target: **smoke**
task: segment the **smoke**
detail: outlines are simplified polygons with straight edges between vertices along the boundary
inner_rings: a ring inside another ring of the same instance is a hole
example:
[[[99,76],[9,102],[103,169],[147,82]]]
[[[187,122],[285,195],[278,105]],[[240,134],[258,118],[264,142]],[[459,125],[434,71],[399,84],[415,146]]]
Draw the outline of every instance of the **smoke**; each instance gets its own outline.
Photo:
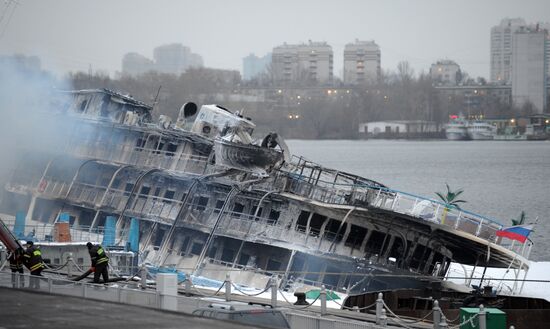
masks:
[[[63,101],[63,94],[58,90],[69,90],[68,84],[58,80],[50,74],[33,67],[26,66],[18,57],[2,57],[0,61],[0,180],[2,192],[4,186],[23,155],[54,154],[62,150],[65,133],[69,128],[64,129],[64,122],[59,114],[62,109],[56,106],[67,101]],[[57,102],[51,102],[55,98]]]

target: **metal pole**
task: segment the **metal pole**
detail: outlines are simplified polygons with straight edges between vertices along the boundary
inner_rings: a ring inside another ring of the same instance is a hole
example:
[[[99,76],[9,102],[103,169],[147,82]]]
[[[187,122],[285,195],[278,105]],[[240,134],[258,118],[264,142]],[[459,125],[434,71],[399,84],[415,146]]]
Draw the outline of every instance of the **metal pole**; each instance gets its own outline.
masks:
[[[191,296],[191,278],[190,273],[185,273],[185,278],[186,278],[184,283],[185,291],[185,292],[187,296]]]
[[[479,309],[479,317],[478,315],[479,321],[479,328],[482,329],[487,329],[486,326],[486,312],[484,308],[483,304],[480,304]]]
[[[142,290],[145,290],[147,286],[147,268],[143,265],[140,272],[140,286]]]
[[[47,279],[48,285],[48,289],[49,293],[52,293],[53,292],[53,288],[52,279],[48,277]]]
[[[321,316],[328,314],[326,309],[327,307],[326,305],[327,297],[326,289],[324,285],[323,286],[322,284],[320,293],[321,307]]]
[[[435,300],[433,304],[433,324],[434,324],[433,328],[436,329],[440,329],[439,325],[441,320],[441,316],[439,304],[437,300]]]
[[[225,285],[225,297],[226,301],[231,301],[231,279],[229,274],[230,273],[226,274],[226,279],[224,283]]]
[[[376,301],[376,324],[380,324],[382,313],[384,301],[383,300],[383,294],[381,293],[378,294],[378,298]]]
[[[278,284],[277,281],[278,281],[276,276],[273,276],[270,281],[271,293],[271,304],[272,308],[276,308],[277,306],[277,288]]]

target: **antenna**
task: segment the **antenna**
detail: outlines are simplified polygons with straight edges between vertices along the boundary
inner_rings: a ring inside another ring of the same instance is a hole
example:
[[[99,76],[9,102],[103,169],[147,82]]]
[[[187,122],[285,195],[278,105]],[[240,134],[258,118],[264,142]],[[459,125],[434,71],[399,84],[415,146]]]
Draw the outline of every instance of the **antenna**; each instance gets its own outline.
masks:
[[[160,84],[158,89],[152,105],[152,112],[153,112],[155,107],[157,103],[158,97],[162,86]]]

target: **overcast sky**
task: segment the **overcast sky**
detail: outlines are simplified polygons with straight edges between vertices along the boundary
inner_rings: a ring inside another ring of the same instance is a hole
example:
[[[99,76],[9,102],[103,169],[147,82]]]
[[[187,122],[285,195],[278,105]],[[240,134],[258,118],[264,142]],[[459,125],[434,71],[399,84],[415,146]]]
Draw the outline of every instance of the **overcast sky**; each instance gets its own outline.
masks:
[[[341,76],[344,45],[355,40],[374,40],[381,48],[382,68],[394,70],[399,61],[408,60],[416,72],[428,71],[430,64],[439,59],[453,59],[472,76],[489,76],[489,48],[490,28],[506,17],[522,17],[528,22],[550,22],[550,0],[377,0],[282,0],[272,1],[250,0],[194,0],[19,0],[13,15],[5,0],[0,0],[0,54],[20,53],[40,56],[44,68],[58,73],[81,70],[105,70],[111,73],[121,70],[121,59],[126,52],[137,52],[152,59],[153,47],[170,43],[182,43],[203,57],[206,67],[242,70],[242,58],[251,53],[262,56],[284,42],[291,44],[313,41],[326,41],[332,46],[334,53],[334,74]]]

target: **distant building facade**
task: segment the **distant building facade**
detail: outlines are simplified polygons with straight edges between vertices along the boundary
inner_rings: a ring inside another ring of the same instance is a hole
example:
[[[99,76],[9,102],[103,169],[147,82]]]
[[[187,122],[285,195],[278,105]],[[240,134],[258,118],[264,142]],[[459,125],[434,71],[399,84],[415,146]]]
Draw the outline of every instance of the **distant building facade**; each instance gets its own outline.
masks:
[[[344,50],[344,83],[351,85],[357,85],[364,84],[368,82],[375,82],[379,80],[381,72],[381,56],[380,47],[373,41],[361,41],[357,40],[353,43],[346,44]]]
[[[176,43],[175,44],[171,44],[160,46],[154,49],[153,54],[156,70],[160,72],[178,74],[184,73],[188,69],[192,67],[203,67],[203,61],[201,56],[191,52],[190,48]]]
[[[122,73],[130,75],[139,75],[155,69],[154,62],[144,56],[134,52],[125,54],[122,60]]]
[[[133,75],[138,75],[150,71],[155,71],[159,72],[179,75],[193,67],[198,68],[204,66],[202,57],[199,55],[191,52],[190,48],[176,43],[160,46],[154,49],[154,61],[144,56],[134,52],[125,54],[122,60],[122,74]]]
[[[491,73],[490,81],[494,83],[511,84],[512,45],[513,34],[522,27],[526,25],[526,22],[520,18],[504,18],[498,26],[494,26],[491,30],[490,53],[490,75]]]
[[[536,108],[539,114],[546,110],[547,92],[547,87],[546,89],[548,66],[547,49],[546,44],[548,37],[548,30],[537,28],[523,27],[516,31],[512,40],[512,62],[511,64],[512,98],[515,105],[520,107],[529,102],[533,104]]]
[[[325,42],[314,42],[310,41],[306,44],[292,45],[284,44],[273,49],[272,60],[272,71],[274,82],[279,83],[298,82],[307,82],[319,84],[327,84],[332,82],[333,78],[333,54],[332,47]]]
[[[257,77],[262,73],[266,73],[268,68],[271,63],[272,59],[272,55],[273,54],[269,53],[260,58],[254,54],[251,54],[243,59],[243,80],[250,80]]]
[[[431,65],[430,70],[430,75],[435,85],[447,85],[451,86],[459,84],[462,78],[460,67],[457,63],[451,60],[441,60]]]

